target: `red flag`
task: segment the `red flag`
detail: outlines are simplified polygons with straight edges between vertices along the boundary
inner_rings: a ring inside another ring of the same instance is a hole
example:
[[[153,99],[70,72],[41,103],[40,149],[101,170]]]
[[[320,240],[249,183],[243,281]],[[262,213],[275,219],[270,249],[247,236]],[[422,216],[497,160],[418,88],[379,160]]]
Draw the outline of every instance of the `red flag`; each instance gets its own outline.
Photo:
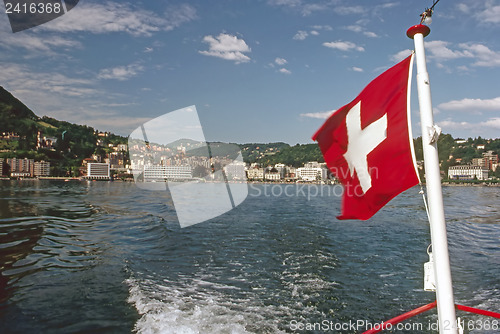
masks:
[[[317,141],[329,169],[345,185],[342,203],[342,213],[337,219],[368,219],[393,198],[402,192],[418,183],[419,179],[417,174],[411,134],[409,98],[413,55],[376,77],[354,100],[336,111],[313,136],[313,140]]]

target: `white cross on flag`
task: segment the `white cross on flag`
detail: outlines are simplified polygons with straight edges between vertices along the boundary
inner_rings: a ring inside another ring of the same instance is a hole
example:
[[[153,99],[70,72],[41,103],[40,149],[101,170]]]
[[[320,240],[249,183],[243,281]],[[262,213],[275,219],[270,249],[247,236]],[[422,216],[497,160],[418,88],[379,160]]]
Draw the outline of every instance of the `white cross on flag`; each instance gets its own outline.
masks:
[[[413,54],[375,78],[354,100],[336,111],[313,136],[313,140],[317,141],[329,169],[345,185],[342,204],[342,214],[336,218],[343,219],[368,219],[393,198],[419,182],[415,161],[410,121],[410,89]]]

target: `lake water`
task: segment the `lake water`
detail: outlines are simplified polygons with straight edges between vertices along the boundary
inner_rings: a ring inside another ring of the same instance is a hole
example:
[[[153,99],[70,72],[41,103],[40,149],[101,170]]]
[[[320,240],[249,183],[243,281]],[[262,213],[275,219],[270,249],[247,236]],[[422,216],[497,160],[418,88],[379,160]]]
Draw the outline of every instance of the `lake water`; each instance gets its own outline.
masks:
[[[338,221],[340,202],[337,192],[290,185],[250,185],[248,198],[237,208],[215,219],[183,229],[179,225],[168,193],[142,190],[131,183],[34,181],[0,181],[0,333],[96,333],[264,333],[311,332],[354,333],[364,331],[363,327],[354,329],[349,324],[376,324],[434,300],[434,293],[423,291],[423,263],[428,260],[426,249],[430,242],[429,228],[423,203],[416,186],[392,201],[369,221]],[[443,187],[456,302],[499,312],[500,306],[500,187]],[[393,330],[398,333],[429,333],[438,318],[434,310],[412,319],[409,324],[422,326],[423,330]],[[459,312],[473,333],[500,333],[486,325],[491,319]],[[320,189],[333,189],[332,185]]]

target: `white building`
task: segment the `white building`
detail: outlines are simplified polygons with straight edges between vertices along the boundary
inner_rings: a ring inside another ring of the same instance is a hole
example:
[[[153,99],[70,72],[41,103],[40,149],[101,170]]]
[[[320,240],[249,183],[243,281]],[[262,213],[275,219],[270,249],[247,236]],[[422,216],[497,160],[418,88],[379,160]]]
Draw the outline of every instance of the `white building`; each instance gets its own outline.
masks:
[[[281,178],[285,178],[284,177],[286,173],[286,170],[287,168],[285,164],[279,163],[277,164],[275,164],[274,168],[279,171]]]
[[[245,163],[241,161],[233,161],[233,162],[225,166],[224,167],[224,171],[228,180],[246,180],[245,165]]]
[[[35,162],[34,163],[34,175],[35,177],[46,176],[50,176],[50,162],[48,162],[41,160],[43,161]]]
[[[104,179],[102,180],[110,179],[110,165],[107,163],[88,163],[87,166],[87,175],[86,177],[90,179]]]
[[[297,176],[301,179],[305,181],[312,181],[327,180],[328,170],[329,169],[317,167],[303,167],[297,169]]]
[[[191,166],[173,166],[151,165],[146,165],[144,168],[144,181],[162,180],[160,181],[169,180],[187,180],[192,179],[192,170]]]
[[[247,178],[251,180],[263,180],[264,178],[264,169],[262,168],[251,168],[247,170]]]
[[[273,167],[271,168],[266,168],[264,176],[265,180],[270,181],[280,181],[282,177],[280,171],[277,169]]]
[[[448,178],[458,180],[472,180],[475,178],[479,180],[484,180],[488,178],[488,170],[483,167],[479,166],[465,165],[460,165],[458,166],[453,166],[449,167],[448,172]]]

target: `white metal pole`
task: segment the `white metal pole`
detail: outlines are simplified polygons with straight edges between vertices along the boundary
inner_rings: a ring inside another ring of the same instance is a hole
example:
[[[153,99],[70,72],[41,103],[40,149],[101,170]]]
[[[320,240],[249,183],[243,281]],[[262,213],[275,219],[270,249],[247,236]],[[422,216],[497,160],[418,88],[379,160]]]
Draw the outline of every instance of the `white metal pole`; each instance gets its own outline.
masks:
[[[419,24],[408,29],[407,36],[414,39],[417,68],[417,84],[420,110],[426,184],[429,207],[430,225],[436,284],[436,295],[440,334],[458,334],[455,310],[450,263],[449,258],[447,236],[444,212],[437,144],[437,137],[441,130],[434,124],[429,77],[427,70],[424,45],[424,37],[428,35],[430,30],[427,26]]]

